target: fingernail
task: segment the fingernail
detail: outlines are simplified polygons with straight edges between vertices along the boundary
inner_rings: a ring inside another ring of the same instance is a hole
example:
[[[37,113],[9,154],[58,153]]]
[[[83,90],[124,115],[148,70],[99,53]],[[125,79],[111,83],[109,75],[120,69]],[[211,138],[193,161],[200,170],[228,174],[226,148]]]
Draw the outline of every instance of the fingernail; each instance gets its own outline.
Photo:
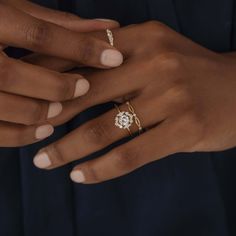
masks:
[[[48,155],[46,152],[43,152],[39,153],[35,156],[33,161],[35,166],[41,169],[44,169],[50,167],[51,165],[52,164]]]
[[[73,181],[77,183],[81,183],[85,182],[85,177],[82,171],[80,170],[75,170],[71,172],[70,176],[72,180]]]
[[[103,51],[101,57],[101,62],[104,66],[115,67],[121,65],[123,61],[123,56],[119,51],[112,49],[107,49]]]
[[[53,126],[51,125],[43,125],[39,127],[38,127],[35,132],[35,135],[36,139],[40,139],[38,140],[44,139],[48,137],[53,134],[54,130]]]
[[[58,115],[62,112],[62,104],[58,102],[53,102],[55,103],[50,103],[49,106],[48,110],[48,114],[47,118],[52,118]]]
[[[75,87],[75,91],[74,95],[75,99],[77,97],[79,97],[86,94],[88,91],[90,86],[88,81],[85,79],[79,79],[76,83]]]
[[[95,20],[107,22],[114,22],[114,20],[110,19],[96,18],[97,19],[93,19]]]

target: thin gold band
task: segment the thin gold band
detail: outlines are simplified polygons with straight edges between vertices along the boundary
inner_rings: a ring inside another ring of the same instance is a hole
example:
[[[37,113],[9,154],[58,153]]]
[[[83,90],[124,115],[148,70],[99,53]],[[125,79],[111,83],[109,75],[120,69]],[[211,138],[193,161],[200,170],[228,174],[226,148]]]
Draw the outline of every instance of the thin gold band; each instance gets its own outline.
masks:
[[[137,126],[140,134],[142,132],[143,128],[142,128],[140,120],[137,116],[135,112],[135,110],[133,106],[131,105],[129,101],[126,102],[126,103],[130,112],[133,114],[135,123]]]

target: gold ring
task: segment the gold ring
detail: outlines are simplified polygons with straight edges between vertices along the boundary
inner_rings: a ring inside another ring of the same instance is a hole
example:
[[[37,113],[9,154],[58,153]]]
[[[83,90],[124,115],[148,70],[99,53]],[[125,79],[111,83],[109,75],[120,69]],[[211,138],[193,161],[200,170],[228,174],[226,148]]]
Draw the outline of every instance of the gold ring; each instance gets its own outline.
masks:
[[[106,29],[106,33],[110,44],[112,46],[114,46],[114,39],[112,31],[110,29]]]
[[[130,127],[135,123],[138,128],[139,133],[140,135],[143,130],[140,120],[135,112],[135,110],[134,108],[129,101],[125,103],[128,107],[128,111],[121,111],[119,107],[116,104],[115,107],[116,108],[118,113],[115,118],[115,126],[119,127],[121,129],[126,129],[132,137],[132,131],[131,133]]]

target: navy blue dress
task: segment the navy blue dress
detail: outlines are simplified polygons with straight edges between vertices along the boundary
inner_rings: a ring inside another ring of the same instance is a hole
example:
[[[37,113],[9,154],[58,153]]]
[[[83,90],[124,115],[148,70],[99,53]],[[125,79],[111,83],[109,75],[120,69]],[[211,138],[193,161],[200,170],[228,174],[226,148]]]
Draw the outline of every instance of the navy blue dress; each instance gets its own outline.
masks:
[[[72,183],[68,176],[73,164],[48,172],[35,168],[32,163],[33,155],[43,146],[58,139],[90,118],[99,114],[110,108],[108,104],[79,115],[67,124],[57,128],[55,134],[47,140],[40,143],[22,148],[0,148],[0,236],[144,236],[230,236],[236,235],[236,207],[235,203],[236,195],[235,189],[236,185],[236,149],[215,153],[176,154],[157,162],[148,165],[124,177],[100,184],[87,186]],[[236,31],[235,18],[235,0],[96,0],[61,1],[51,0],[39,0],[34,2],[50,7],[70,11],[89,18],[112,18],[118,20],[123,25],[142,22],[152,19],[159,20],[204,46],[215,51],[223,52],[235,50],[236,45],[235,36]]]

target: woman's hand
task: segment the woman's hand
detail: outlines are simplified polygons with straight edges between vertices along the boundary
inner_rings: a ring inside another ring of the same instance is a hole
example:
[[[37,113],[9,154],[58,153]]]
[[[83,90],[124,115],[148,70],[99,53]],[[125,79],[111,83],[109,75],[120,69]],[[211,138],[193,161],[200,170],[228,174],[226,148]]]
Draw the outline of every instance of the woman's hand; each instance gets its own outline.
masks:
[[[108,68],[110,62],[110,66],[118,66],[121,62],[122,57],[120,53],[101,40],[71,30],[74,30],[82,32],[90,30],[106,29],[108,26],[117,27],[117,23],[112,21],[86,20],[82,20],[74,15],[66,14],[40,7],[27,1],[0,1],[0,45],[1,43],[0,53],[0,146],[5,147],[14,146],[20,146],[32,143],[45,138],[52,134],[53,128],[48,119],[56,116],[62,112],[62,101],[70,100],[83,95],[89,90],[89,82],[81,76],[77,74],[60,73],[21,61],[7,57],[3,50],[8,46],[15,46],[50,55],[65,58],[96,67]],[[119,60],[118,64],[111,60],[106,64],[107,57],[106,52],[118,54]],[[104,52],[106,60],[104,62]]]
[[[112,21],[90,20],[81,20],[76,16],[66,13],[61,13],[41,7],[23,0],[0,0],[0,15],[1,19],[0,24],[0,42],[2,46],[11,46],[23,48],[36,52],[73,61],[77,63],[83,64],[94,67],[103,68],[107,68],[119,66],[122,62],[122,55],[107,43],[84,34],[87,31],[94,31],[107,28],[109,26],[114,27],[114,22],[117,28],[117,23]]]
[[[236,146],[236,66],[234,58],[215,53],[200,46],[163,25],[157,22],[151,22],[140,25],[131,26],[121,29],[114,30],[115,44],[127,58],[121,67],[109,70],[86,72],[86,76],[89,80],[91,87],[90,91],[85,96],[65,104],[65,113],[50,121],[57,123],[72,116],[76,113],[94,105],[118,99],[125,101],[130,100],[145,132],[128,142],[115,148],[103,156],[99,158],[85,162],[75,167],[71,174],[72,181],[88,184],[100,182],[118,177],[128,173],[146,164],[160,159],[174,153],[204,151],[216,151],[230,148]],[[44,148],[36,156],[33,163],[40,168],[52,169],[94,153],[127,136],[126,130],[118,128],[115,124],[115,118],[118,112],[115,108],[106,113],[84,124],[60,140]],[[129,111],[127,104],[125,102],[119,106],[120,111]],[[138,130],[134,122],[130,128],[132,133]],[[106,39],[103,32],[97,36]]]
[[[58,11],[40,6],[31,2],[24,0],[0,0],[0,3],[4,3],[14,7],[32,16],[42,20],[48,22],[58,25],[71,30],[75,32],[83,33],[115,28],[119,28],[119,23],[116,21],[108,19],[85,19],[81,18],[76,15],[66,12]],[[78,61],[73,59],[73,54],[70,60],[68,60],[56,57],[51,57],[45,54],[33,53],[23,58],[23,60],[29,63],[36,64],[41,66],[52,70],[56,70],[62,72],[70,70],[78,65]],[[94,54],[91,51],[91,48],[95,50],[97,48],[92,45],[88,43],[84,42],[82,46],[82,54],[84,48],[84,54],[89,56],[88,53]],[[121,58],[119,52],[116,58],[107,58],[107,62],[101,62],[104,63],[109,67],[110,62],[115,66],[119,65]],[[78,39],[75,39],[75,45],[74,52],[79,52],[79,48],[77,48],[79,44]],[[87,62],[82,59],[80,64],[87,64]],[[71,40],[65,43],[64,45],[71,44]],[[68,37],[64,33],[63,37]],[[87,41],[86,36],[84,41]],[[78,43],[76,46],[76,42]],[[103,67],[104,65],[100,66]],[[90,56],[96,56],[92,55]]]

